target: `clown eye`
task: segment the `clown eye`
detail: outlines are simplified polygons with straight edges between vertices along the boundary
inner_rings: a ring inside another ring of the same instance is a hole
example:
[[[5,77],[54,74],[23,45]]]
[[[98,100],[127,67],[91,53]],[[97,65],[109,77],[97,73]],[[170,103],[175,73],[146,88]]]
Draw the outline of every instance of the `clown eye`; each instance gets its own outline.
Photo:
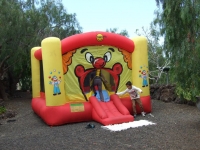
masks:
[[[104,57],[105,62],[109,62],[111,59],[111,52],[107,52],[105,53],[103,59]]]
[[[86,61],[87,60],[89,63],[93,63],[94,62],[94,58],[92,54],[88,52],[85,54]]]

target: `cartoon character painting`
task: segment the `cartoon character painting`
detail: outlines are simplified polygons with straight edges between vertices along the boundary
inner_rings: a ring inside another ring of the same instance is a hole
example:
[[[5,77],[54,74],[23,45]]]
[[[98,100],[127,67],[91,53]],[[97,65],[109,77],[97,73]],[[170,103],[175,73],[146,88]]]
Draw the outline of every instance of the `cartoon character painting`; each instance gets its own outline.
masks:
[[[147,80],[148,76],[147,75],[146,70],[142,70],[140,78],[141,76],[142,80],[143,78],[142,87],[144,87],[148,86],[148,81]]]
[[[52,78],[52,81],[49,82],[49,84],[53,85],[53,94],[54,96],[57,95],[61,94],[60,90],[59,85],[61,82],[61,80],[58,80],[57,76],[54,75]]]
[[[148,66],[147,68],[144,64],[144,66],[140,66],[141,71],[140,69],[139,72],[140,74],[139,77],[142,78],[142,87],[147,87],[148,85]]]

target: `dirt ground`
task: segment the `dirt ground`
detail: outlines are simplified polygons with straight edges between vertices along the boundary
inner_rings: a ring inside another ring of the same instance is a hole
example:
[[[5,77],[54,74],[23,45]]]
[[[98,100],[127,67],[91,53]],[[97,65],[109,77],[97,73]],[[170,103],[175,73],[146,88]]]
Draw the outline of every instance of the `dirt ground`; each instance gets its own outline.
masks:
[[[16,98],[7,102],[6,103],[6,107],[16,111],[17,113],[16,117],[4,120],[0,120],[0,150],[52,150],[57,149],[62,150],[83,150],[81,149],[90,150],[133,150],[137,149],[152,150],[196,150],[200,149],[200,112],[196,107],[182,104],[166,103],[156,100],[152,100],[152,116],[148,114],[146,117],[139,116],[134,120],[142,120],[144,119],[156,123],[156,125],[152,125],[135,128],[131,128],[123,131],[113,132],[101,128],[102,125],[96,122],[85,122],[62,125],[64,126],[51,127],[45,124],[31,109],[31,95],[26,93],[19,93],[23,98]],[[87,123],[91,123],[95,125],[95,129],[86,129]]]

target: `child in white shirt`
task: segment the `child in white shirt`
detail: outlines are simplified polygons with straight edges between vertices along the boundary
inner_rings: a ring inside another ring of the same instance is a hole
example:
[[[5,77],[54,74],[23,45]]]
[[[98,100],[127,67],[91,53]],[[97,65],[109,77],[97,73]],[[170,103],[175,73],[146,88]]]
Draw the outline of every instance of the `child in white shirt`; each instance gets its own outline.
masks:
[[[136,113],[136,108],[135,103],[138,103],[140,107],[142,116],[145,116],[145,114],[142,103],[140,99],[140,95],[138,94],[138,90],[141,94],[142,92],[142,90],[140,88],[133,86],[131,82],[129,81],[126,83],[127,89],[124,91],[116,93],[118,95],[122,95],[126,93],[129,93],[130,97],[132,101],[132,102],[134,117],[136,117],[137,111]]]

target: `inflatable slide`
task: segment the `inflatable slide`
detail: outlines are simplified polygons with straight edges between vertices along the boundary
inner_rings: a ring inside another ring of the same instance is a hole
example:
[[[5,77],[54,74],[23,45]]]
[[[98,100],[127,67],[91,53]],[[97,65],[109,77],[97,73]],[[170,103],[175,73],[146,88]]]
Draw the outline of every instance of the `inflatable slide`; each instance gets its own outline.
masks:
[[[110,101],[106,102],[104,102],[98,101],[96,97],[92,96],[91,95],[90,99],[89,99],[92,105],[92,117],[95,121],[99,122],[104,125],[115,124],[120,123],[133,121],[134,119],[133,117],[128,110],[122,103],[118,96],[114,94],[110,96]]]

